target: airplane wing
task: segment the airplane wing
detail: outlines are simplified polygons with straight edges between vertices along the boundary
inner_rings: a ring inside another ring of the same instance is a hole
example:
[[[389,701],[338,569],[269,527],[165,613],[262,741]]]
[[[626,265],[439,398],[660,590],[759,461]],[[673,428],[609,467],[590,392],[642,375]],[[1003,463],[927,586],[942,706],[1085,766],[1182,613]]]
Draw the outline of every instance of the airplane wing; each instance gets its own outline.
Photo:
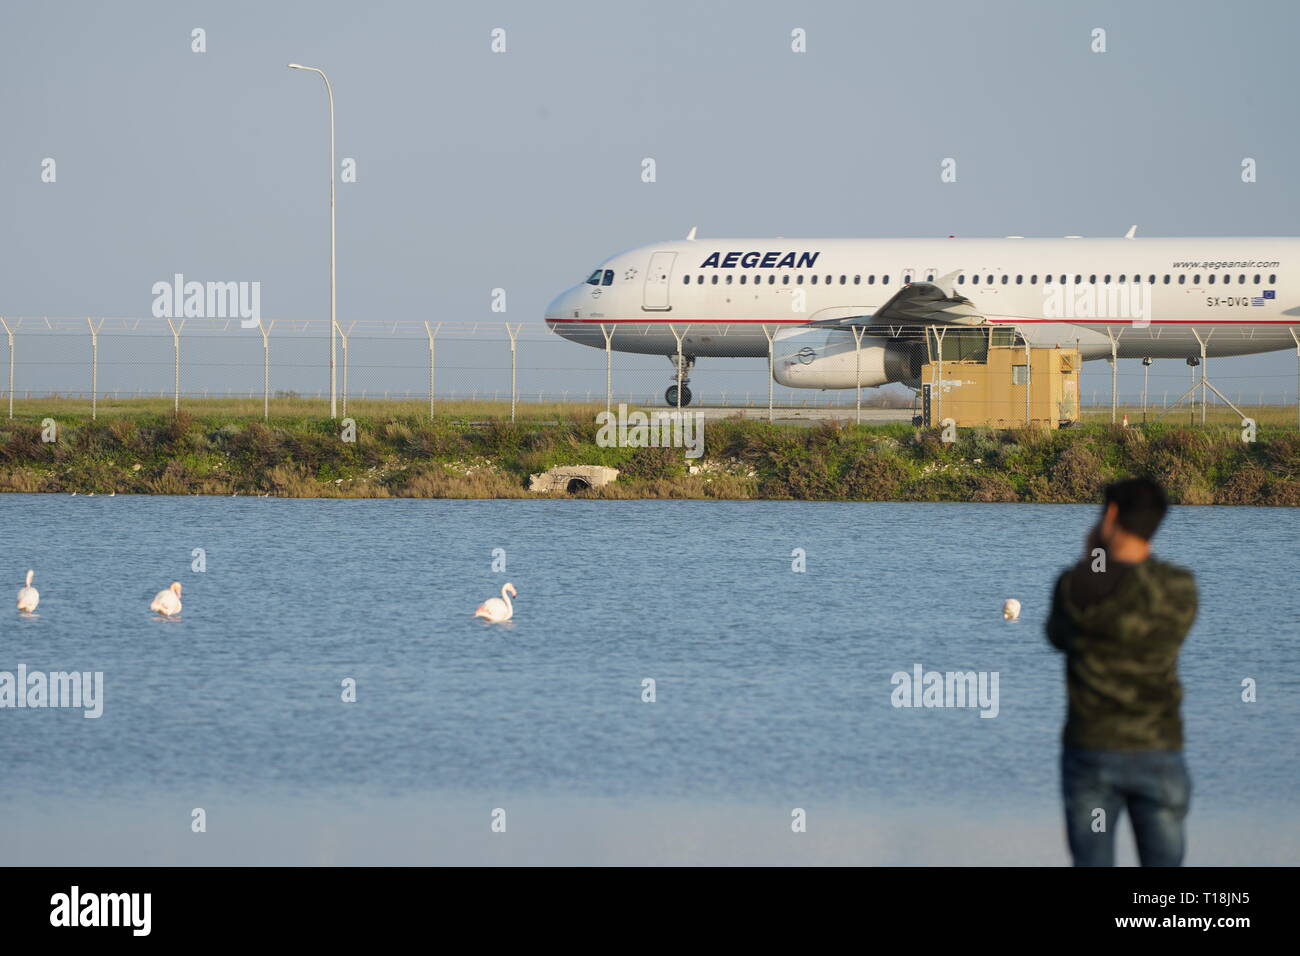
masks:
[[[931,282],[916,281],[905,285],[871,315],[814,321],[810,325],[850,328],[857,327],[944,325],[976,326],[985,323],[985,317],[969,299],[956,292],[954,288],[957,272],[952,272]]]

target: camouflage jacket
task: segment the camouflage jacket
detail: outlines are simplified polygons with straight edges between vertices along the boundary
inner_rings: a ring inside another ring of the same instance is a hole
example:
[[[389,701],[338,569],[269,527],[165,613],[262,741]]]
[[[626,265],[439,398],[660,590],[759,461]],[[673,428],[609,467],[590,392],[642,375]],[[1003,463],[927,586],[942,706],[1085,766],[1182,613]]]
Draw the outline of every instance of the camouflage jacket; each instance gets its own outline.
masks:
[[[1066,746],[1103,751],[1165,751],[1182,749],[1181,690],[1177,668],[1179,650],[1197,614],[1197,589],[1193,575],[1185,569],[1150,558],[1139,564],[1112,564],[1106,573],[1092,572],[1086,562],[1067,570],[1058,578],[1046,630],[1051,644],[1065,653],[1068,691],[1068,717],[1063,733]]]

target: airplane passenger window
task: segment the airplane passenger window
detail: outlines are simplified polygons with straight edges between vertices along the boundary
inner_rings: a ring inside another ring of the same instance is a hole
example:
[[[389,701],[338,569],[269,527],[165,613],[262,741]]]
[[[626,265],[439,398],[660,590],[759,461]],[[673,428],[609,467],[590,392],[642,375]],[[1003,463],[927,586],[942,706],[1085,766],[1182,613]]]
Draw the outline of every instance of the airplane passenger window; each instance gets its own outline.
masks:
[[[912,280],[912,276],[909,274],[904,274],[903,279],[903,283],[910,283]]]
[[[1097,279],[1096,274],[1091,274],[1089,280],[1091,284],[1095,284]]]
[[[978,274],[971,276],[972,284],[979,284],[980,278]]]
[[[825,278],[825,284],[829,285],[832,284],[833,277],[828,274]]]
[[[1180,274],[1178,277],[1178,284],[1186,284],[1186,278],[1187,278],[1186,274]]]
[[[1103,284],[1109,285],[1111,282],[1111,278],[1112,278],[1110,274],[1106,274],[1103,280]]]
[[[1060,276],[1060,284],[1066,284],[1067,278],[1068,277],[1064,274]]]
[[[686,274],[683,278],[683,285],[690,285],[690,276]]]
[[[1163,284],[1169,284],[1171,280],[1170,274],[1165,274],[1163,278]]]
[[[1036,285],[1038,281],[1038,278],[1037,274],[1031,274],[1030,281],[1030,285]]]
[[[1156,284],[1156,277],[1153,273],[1148,279],[1149,284]]]
[[[776,281],[776,274],[771,274],[768,278],[768,285],[774,285]]]
[[[1239,274],[1239,284],[1245,284],[1246,280],[1246,276],[1243,272],[1243,274]]]
[[[745,274],[741,274],[740,279],[740,284],[746,284],[747,280],[747,276]]]
[[[1277,280],[1276,274],[1270,274],[1269,279],[1269,284],[1276,284]]]
[[[1002,277],[1002,284],[1004,285],[1008,284],[1009,280],[1009,275],[1005,273]]]
[[[782,285],[789,285],[790,276],[788,273],[782,275]]]
[[[958,276],[958,284],[965,284],[965,280],[966,278],[964,274]]]
[[[719,283],[719,279],[718,275],[714,274],[711,278],[711,283],[715,285]]]
[[[842,285],[846,284],[847,280],[847,276],[845,275],[841,275],[840,278],[840,284]]]
[[[1255,274],[1253,278],[1253,284],[1259,285],[1261,281],[1261,277],[1260,274]]]
[[[1023,275],[1019,274],[1016,277],[1016,284],[1019,285],[1023,284]]]
[[[1081,274],[1077,274],[1074,281],[1076,285],[1081,284],[1083,278]],[[1095,276],[1094,279],[1095,282]]]
[[[614,276],[614,271],[608,269],[604,271],[604,276],[602,284],[604,286],[608,286],[612,285]]]
[[[812,285],[813,284],[817,284],[818,280],[818,276],[814,274],[815,275],[812,275],[810,280]]]
[[[882,275],[881,279],[881,283],[885,285],[889,284],[890,279],[888,275]]]
[[[1208,277],[1208,281],[1210,284],[1214,284],[1216,280],[1215,274],[1211,273]]]
[[[1121,284],[1125,283],[1126,279],[1126,274],[1120,274],[1117,281]],[[1140,277],[1135,276],[1135,281],[1140,281]],[[1108,284],[1111,278],[1107,275],[1107,282]]]
[[[935,278],[933,274],[928,274],[926,280],[928,282],[933,282]]]
[[[733,284],[733,276],[729,274],[725,278],[725,284]]]
[[[876,278],[875,274],[870,274],[868,277],[868,284],[874,286]]]
[[[854,285],[861,285],[861,275],[854,275]]]
[[[701,274],[697,279],[697,285],[702,284],[704,283],[704,279],[705,277]]]
[[[799,274],[796,279],[796,284],[802,285],[804,281],[804,274]]]
[[[1201,276],[1199,273],[1194,276],[1193,280],[1194,284],[1200,284],[1201,280]]]

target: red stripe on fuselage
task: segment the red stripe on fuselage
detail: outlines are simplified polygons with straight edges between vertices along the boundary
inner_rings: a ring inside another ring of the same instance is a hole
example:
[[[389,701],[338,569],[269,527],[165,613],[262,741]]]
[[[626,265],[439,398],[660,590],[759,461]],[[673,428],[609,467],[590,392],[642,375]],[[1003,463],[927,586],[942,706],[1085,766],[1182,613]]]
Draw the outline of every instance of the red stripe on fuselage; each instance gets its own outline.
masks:
[[[617,323],[668,324],[702,323],[715,324],[806,324],[811,320],[801,319],[720,319],[693,318],[685,319],[651,318],[557,319],[548,317],[544,320],[549,324],[613,324]],[[988,319],[988,324],[1035,324],[1100,325],[1112,324],[1135,325],[1134,319],[1045,318],[1041,319]],[[1168,324],[1249,326],[1254,325],[1300,325],[1300,320],[1280,320],[1151,320],[1139,327]],[[891,322],[881,322],[879,328],[902,327],[903,323]],[[933,323],[938,327],[946,323]]]

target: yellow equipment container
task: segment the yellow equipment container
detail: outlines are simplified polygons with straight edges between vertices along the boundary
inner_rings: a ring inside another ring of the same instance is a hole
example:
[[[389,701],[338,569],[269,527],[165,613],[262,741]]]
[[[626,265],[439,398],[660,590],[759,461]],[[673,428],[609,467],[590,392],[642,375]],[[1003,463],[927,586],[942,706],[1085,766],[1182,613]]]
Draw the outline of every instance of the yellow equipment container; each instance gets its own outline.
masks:
[[[1053,429],[1079,420],[1080,376],[1080,351],[1067,348],[1029,348],[1022,346],[991,344],[977,356],[938,361],[939,349],[930,348],[931,360],[922,367],[921,381],[924,424],[936,427],[951,418],[959,427],[1015,428],[1031,425]],[[944,346],[943,355],[952,351]]]

